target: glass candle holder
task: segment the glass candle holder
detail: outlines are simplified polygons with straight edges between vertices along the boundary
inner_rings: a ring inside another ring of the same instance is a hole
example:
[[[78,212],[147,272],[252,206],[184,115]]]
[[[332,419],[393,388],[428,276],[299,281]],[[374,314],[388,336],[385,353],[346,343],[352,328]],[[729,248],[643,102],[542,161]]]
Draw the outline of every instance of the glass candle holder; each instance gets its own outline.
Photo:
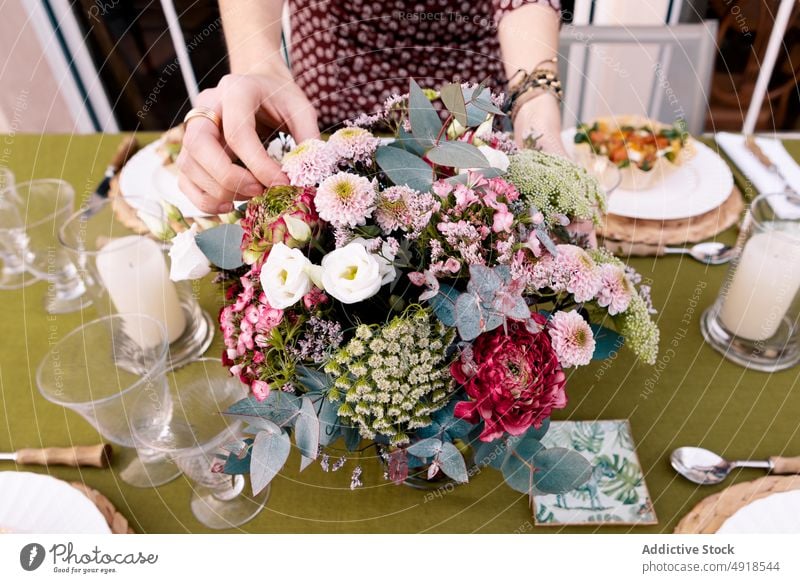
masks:
[[[735,256],[716,302],[702,316],[701,327],[705,340],[728,359],[752,369],[771,372],[788,368],[800,362],[800,236],[800,197],[790,193],[763,194],[754,199],[743,223],[737,244]]]
[[[0,167],[0,290],[8,290],[19,289],[40,280],[39,278],[27,271],[24,264],[24,250],[27,244],[24,229],[24,222],[19,211],[21,206],[15,188],[15,179],[13,173],[7,167]]]
[[[168,482],[180,475],[179,469],[161,452],[141,446],[135,441],[131,427],[132,420],[140,418],[140,410],[146,407],[152,426],[165,427],[172,416],[172,404],[168,383],[165,375],[168,349],[163,325],[152,318],[136,314],[108,316],[89,322],[72,331],[50,347],[37,370],[37,385],[42,395],[49,401],[78,413],[106,439],[120,447],[116,453],[114,465],[123,481],[137,487],[154,487]]]
[[[169,277],[168,244],[127,225],[138,223],[137,216],[153,224],[169,225],[167,218],[159,202],[142,199],[131,200],[136,210],[126,207],[116,209],[117,202],[111,199],[73,214],[66,222],[59,233],[60,242],[70,254],[93,299],[97,311],[100,315],[134,313],[145,314],[158,320],[165,326],[170,347],[169,360],[171,368],[180,367],[200,357],[210,345],[214,334],[213,319],[200,307],[191,281],[172,282]],[[116,217],[118,212],[127,214],[132,220],[125,224]]]

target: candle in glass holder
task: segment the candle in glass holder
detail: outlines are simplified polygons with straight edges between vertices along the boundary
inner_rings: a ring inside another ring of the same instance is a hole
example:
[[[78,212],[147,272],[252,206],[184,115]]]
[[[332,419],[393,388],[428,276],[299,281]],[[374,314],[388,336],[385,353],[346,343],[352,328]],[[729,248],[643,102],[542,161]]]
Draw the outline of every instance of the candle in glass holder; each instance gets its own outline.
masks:
[[[116,311],[121,314],[143,314],[151,317],[164,324],[170,344],[182,335],[186,327],[186,319],[174,284],[169,278],[169,271],[162,251],[158,243],[147,237],[133,235],[111,240],[99,251],[96,261],[96,267]],[[150,346],[150,339],[133,337],[135,341],[143,347]],[[132,331],[132,335],[136,336],[136,331]]]
[[[772,230],[755,234],[746,243],[721,308],[719,316],[721,322],[729,331],[739,337],[755,341],[761,341],[771,338],[777,331],[800,288],[800,247],[794,233]]]

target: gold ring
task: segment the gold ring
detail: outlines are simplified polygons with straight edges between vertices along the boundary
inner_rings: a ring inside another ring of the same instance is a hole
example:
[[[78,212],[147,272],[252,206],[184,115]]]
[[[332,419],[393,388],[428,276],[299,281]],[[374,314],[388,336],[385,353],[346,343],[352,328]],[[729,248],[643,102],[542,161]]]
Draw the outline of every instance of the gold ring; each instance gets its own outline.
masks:
[[[222,120],[218,114],[212,109],[205,107],[194,107],[188,112],[184,118],[183,123],[186,124],[192,119],[201,117],[209,120],[216,125],[219,130],[222,126]]]

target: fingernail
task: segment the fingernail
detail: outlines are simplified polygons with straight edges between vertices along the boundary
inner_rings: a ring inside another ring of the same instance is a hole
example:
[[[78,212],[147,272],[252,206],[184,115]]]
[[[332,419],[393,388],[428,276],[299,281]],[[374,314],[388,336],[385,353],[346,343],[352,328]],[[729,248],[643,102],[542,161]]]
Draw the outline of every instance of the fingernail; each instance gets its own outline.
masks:
[[[261,184],[256,183],[248,185],[244,188],[243,193],[247,196],[254,197],[252,196],[257,196],[263,193],[264,188]]]
[[[233,208],[233,204],[229,202],[225,202],[220,204],[217,208],[217,214],[224,214],[230,212]]]

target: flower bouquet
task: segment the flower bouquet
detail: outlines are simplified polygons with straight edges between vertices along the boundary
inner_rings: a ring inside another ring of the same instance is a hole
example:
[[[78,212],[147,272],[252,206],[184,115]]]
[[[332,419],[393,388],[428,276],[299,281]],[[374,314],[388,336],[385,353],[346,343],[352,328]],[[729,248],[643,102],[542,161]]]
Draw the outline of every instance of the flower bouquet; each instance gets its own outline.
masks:
[[[535,150],[518,150],[507,134],[492,130],[501,100],[481,86],[448,84],[439,91],[423,90],[412,80],[408,94],[388,99],[382,112],[358,118],[323,141],[274,142],[269,149],[291,180],[291,186],[275,186],[248,202],[238,224],[226,224],[191,235],[210,262],[225,270],[226,302],[219,315],[225,346],[223,363],[250,388],[250,395],[226,411],[246,421],[246,439],[228,445],[223,472],[250,474],[254,491],[262,490],[286,463],[293,442],[302,455],[301,470],[317,459],[328,470],[330,447],[355,451],[376,446],[387,466],[387,477],[398,484],[409,479],[467,481],[473,467],[490,466],[500,471],[509,486],[522,492],[562,493],[581,485],[592,473],[588,462],[575,451],[541,445],[552,412],[567,406],[566,371],[619,348],[623,340],[644,362],[655,362],[658,337],[646,291],[636,274],[606,251],[593,248],[575,224],[599,221],[605,199],[596,181],[575,163]],[[361,466],[353,468],[352,487],[361,484]],[[380,139],[372,131],[389,128],[394,138]]]

